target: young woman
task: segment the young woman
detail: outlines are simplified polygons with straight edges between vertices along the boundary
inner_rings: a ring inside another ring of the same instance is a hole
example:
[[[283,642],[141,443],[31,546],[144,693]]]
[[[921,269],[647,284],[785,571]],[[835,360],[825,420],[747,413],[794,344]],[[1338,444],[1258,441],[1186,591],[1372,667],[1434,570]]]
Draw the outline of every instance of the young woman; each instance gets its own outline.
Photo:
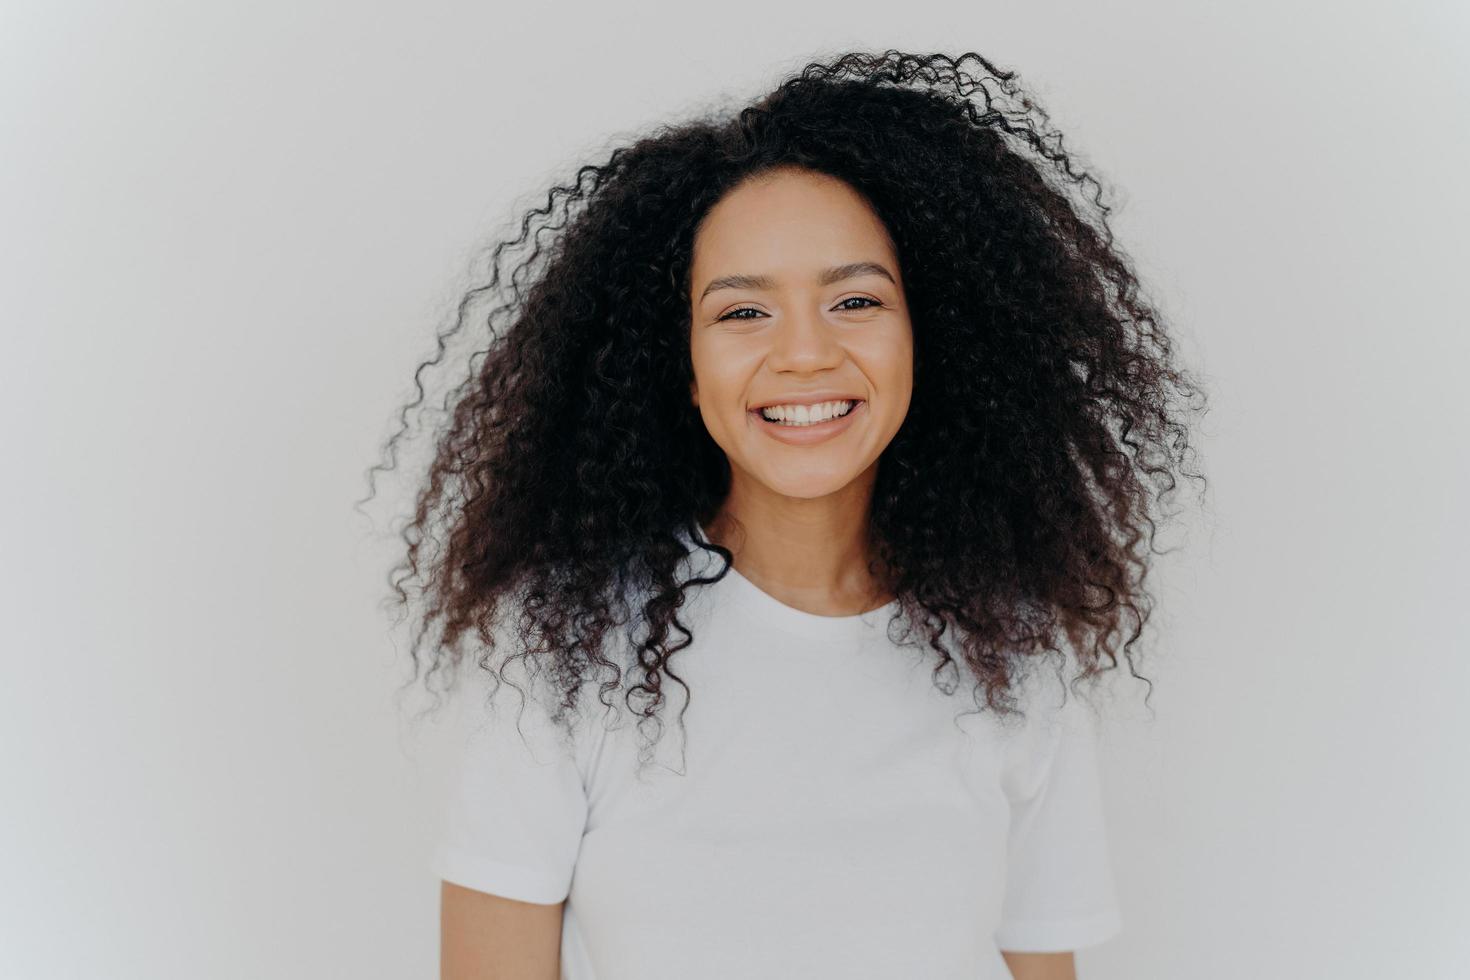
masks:
[[[1103,821],[1094,714],[1076,690],[1128,658],[1151,608],[1143,585],[1153,480],[1169,493],[1189,451],[1175,396],[1197,394],[1106,226],[1107,206],[1069,193],[1089,184],[1008,74],[971,52],[957,59],[887,51],[814,64],[738,114],[668,126],[580,170],[495,251],[486,292],[500,296],[481,361],[456,391],[409,528],[406,567],[429,597],[412,655],[430,688],[458,691],[463,754],[438,840],[444,978],[1073,978],[1073,950],[1116,936],[1122,923]],[[503,279],[503,250],[528,244],[529,254]]]

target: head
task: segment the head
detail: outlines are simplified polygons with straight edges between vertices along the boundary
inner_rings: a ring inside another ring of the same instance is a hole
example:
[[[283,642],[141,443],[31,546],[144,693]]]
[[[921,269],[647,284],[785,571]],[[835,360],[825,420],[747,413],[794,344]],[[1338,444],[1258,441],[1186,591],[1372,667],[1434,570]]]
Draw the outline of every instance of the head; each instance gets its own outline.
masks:
[[[745,495],[764,493],[806,498],[836,494],[859,482],[869,493],[879,458],[904,422],[913,390],[913,340],[898,254],[879,214],[850,183],[821,172],[786,165],[748,178],[715,203],[695,230],[690,267],[690,399]],[[818,428],[811,425],[813,410],[847,414]],[[808,404],[806,419],[783,409]]]
[[[576,707],[589,680],[645,717],[657,714],[691,632],[682,620],[684,540],[715,516],[732,488],[808,499],[860,487],[869,498],[868,539],[899,603],[900,637],[933,651],[936,679],[955,671],[972,680],[976,707],[1010,713],[1015,673],[1044,654],[1071,656],[1088,677],[1117,665],[1149,618],[1140,543],[1151,539],[1155,483],[1169,493],[1190,450],[1177,396],[1201,396],[1173,359],[1167,332],[1109,231],[1099,185],[1069,158],[1032,98],[977,54],[914,56],[890,50],[815,64],[729,115],[671,123],[580,168],[519,222],[520,236],[494,246],[487,281],[464,298],[460,318],[416,376],[441,362],[480,298],[494,299],[467,379],[445,395],[449,411],[418,489],[397,596],[416,579],[426,600],[411,652],[429,687],[452,684],[467,641],[476,639],[475,663],[497,673],[514,659],[559,683],[564,709]],[[753,411],[771,402],[830,398],[858,405],[798,452]],[[385,453],[395,460],[408,413]]]

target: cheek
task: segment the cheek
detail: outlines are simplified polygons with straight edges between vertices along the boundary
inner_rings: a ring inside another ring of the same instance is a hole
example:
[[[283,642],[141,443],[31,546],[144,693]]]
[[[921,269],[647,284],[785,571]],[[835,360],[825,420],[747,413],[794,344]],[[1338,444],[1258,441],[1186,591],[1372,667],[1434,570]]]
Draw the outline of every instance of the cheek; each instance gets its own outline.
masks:
[[[905,335],[895,336],[890,333],[866,339],[860,349],[852,348],[850,354],[873,387],[877,399],[875,420],[881,430],[896,430],[908,413],[913,392],[913,351],[910,338]]]
[[[747,339],[727,337],[706,339],[691,342],[691,363],[694,380],[699,392],[700,403],[715,411],[724,411],[729,408],[742,408],[750,379],[758,368],[764,355],[761,348]]]
[[[907,333],[886,332],[864,338],[850,349],[850,354],[878,390],[892,394],[911,387],[913,376],[913,349],[911,337]]]

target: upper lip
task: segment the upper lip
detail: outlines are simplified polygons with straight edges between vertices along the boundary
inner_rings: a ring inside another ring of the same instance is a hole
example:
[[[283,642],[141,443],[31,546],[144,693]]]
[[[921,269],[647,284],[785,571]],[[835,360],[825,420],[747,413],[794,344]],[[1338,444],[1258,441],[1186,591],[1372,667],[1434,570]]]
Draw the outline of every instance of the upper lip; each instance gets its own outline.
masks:
[[[853,394],[835,391],[819,391],[768,398],[751,406],[750,410],[755,411],[777,405],[811,405],[834,401],[850,401],[855,402],[864,401],[861,397]]]

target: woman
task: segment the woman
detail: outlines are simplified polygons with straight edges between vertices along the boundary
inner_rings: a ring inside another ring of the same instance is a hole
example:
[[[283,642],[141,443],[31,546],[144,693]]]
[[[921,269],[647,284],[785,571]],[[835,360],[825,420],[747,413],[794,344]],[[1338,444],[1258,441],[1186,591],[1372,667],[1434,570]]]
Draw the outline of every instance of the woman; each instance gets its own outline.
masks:
[[[1168,493],[1189,449],[1173,396],[1197,394],[1106,226],[1107,206],[1068,193],[1088,185],[1012,78],[972,52],[955,59],[887,51],[814,64],[735,116],[664,127],[559,185],[495,254],[484,292],[500,295],[483,360],[456,391],[409,529],[406,567],[429,597],[412,655],[429,688],[475,690],[460,701],[464,753],[439,840],[443,977],[706,977],[1073,978],[1073,950],[1117,935],[1122,921],[1105,840],[1093,718],[1075,689],[1128,659],[1149,613],[1144,541],[1153,479]],[[503,250],[530,248],[506,280]]]

